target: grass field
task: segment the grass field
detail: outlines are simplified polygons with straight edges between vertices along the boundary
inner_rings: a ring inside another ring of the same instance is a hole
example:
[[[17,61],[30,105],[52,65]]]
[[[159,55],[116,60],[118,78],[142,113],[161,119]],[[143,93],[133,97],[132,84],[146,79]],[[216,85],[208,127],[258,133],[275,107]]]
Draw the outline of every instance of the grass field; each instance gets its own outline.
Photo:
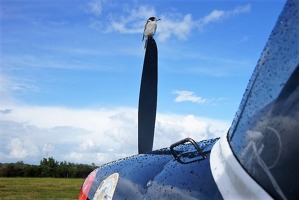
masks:
[[[63,200],[72,199],[77,199],[78,197],[81,186],[84,180],[82,179],[77,179],[55,178],[0,178],[0,199],[6,200],[27,199],[65,199]]]

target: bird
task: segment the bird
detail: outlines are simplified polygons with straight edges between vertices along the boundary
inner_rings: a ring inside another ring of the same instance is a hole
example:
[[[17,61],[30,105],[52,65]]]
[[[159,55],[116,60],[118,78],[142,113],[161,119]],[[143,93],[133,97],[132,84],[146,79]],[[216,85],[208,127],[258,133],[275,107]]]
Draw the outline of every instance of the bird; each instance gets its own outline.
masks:
[[[156,32],[157,26],[156,22],[162,19],[158,19],[155,17],[150,17],[147,21],[144,28],[143,37],[142,41],[143,41],[145,37],[146,39],[144,48],[146,48],[148,40],[148,38],[152,37],[154,36]]]

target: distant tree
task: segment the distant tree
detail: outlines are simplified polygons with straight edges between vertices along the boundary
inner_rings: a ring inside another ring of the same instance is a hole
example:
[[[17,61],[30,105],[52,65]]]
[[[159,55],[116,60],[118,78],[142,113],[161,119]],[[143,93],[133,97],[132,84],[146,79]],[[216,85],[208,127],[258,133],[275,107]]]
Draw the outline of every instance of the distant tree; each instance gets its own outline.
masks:
[[[23,161],[18,161],[14,166],[14,176],[20,177],[24,177],[25,173],[25,170],[26,166]]]
[[[39,166],[32,165],[28,165],[25,169],[25,177],[40,177],[40,170]]]
[[[41,173],[41,177],[55,177],[56,173],[56,169],[58,165],[58,163],[54,158],[50,157],[51,158],[43,158],[40,162]]]
[[[9,173],[10,173],[9,169],[8,164],[1,164],[0,167],[0,176],[3,177],[9,177]]]
[[[54,158],[50,157],[51,158],[44,158],[40,161],[40,165],[30,165],[26,164],[22,161],[15,163],[8,163],[0,164],[0,177],[47,177],[68,178],[83,178],[87,177],[90,172],[97,168],[97,167],[93,162],[92,165],[81,164],[77,164],[65,161],[61,162],[56,161]]]

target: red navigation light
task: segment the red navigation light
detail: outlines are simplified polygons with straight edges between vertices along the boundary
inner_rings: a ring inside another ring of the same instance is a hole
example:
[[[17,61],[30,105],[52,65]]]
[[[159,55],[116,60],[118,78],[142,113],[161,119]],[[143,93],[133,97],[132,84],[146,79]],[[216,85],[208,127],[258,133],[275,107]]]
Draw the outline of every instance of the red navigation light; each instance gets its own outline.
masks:
[[[95,179],[97,170],[93,170],[95,171],[91,172],[84,182],[81,188],[80,193],[78,199],[79,200],[86,200],[88,196],[89,191],[94,180]]]

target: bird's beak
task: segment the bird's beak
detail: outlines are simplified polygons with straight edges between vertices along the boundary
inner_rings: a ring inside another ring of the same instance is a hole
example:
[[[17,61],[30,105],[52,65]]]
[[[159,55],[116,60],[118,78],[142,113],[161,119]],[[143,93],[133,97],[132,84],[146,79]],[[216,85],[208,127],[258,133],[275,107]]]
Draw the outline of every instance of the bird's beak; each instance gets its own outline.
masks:
[[[162,19],[157,19],[157,21],[161,20]]]

